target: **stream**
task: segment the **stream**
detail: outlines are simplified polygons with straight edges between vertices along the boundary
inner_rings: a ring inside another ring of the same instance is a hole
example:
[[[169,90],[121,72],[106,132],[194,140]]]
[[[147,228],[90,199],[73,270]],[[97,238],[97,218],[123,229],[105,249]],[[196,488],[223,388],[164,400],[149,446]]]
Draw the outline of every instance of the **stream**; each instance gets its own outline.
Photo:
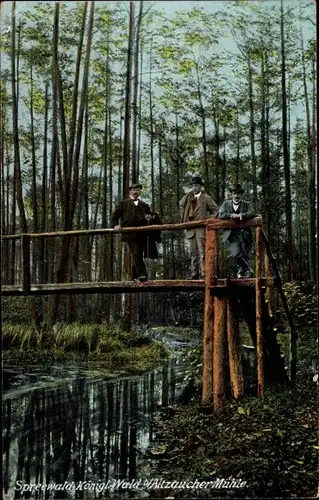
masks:
[[[88,366],[84,363],[24,368],[15,366],[3,366],[3,483],[5,498],[51,498],[94,498],[146,496],[143,486],[148,479],[143,466],[146,453],[154,437],[154,419],[160,410],[176,403],[186,384],[185,375],[186,365],[182,353],[195,342],[180,339],[169,333],[152,330],[147,333],[157,340],[164,342],[172,349],[171,357],[153,370],[138,376],[109,375],[101,363]]]

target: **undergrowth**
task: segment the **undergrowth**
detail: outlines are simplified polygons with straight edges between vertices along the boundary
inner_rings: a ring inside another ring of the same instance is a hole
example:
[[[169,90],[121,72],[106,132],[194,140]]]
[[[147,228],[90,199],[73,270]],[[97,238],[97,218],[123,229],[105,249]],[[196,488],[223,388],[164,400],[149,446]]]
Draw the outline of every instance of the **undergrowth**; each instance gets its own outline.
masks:
[[[155,468],[160,470],[163,478],[168,479],[212,481],[217,478],[240,478],[248,482],[244,490],[202,490],[199,496],[209,498],[215,497],[258,498],[290,498],[315,496],[317,489],[318,444],[317,439],[317,392],[314,383],[306,378],[299,378],[297,386],[293,388],[277,386],[267,389],[263,400],[245,397],[242,401],[229,401],[222,415],[212,413],[196,404],[169,410],[166,415],[157,422],[157,444],[153,450],[153,456],[161,456]],[[197,492],[167,491],[176,498],[193,498]]]

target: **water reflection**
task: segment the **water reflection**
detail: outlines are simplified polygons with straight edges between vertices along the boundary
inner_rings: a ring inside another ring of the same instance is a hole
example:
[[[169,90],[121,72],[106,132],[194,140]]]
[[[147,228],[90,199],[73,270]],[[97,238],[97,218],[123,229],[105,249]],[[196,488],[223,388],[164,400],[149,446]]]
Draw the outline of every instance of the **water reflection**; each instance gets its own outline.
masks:
[[[180,394],[184,386],[184,369],[182,361],[173,358],[157,369],[141,376],[111,380],[100,379],[91,380],[79,375],[50,389],[40,388],[21,394],[21,390],[4,392],[3,409],[3,453],[4,491],[14,498],[68,498],[71,493],[66,491],[46,492],[42,491],[21,493],[13,488],[17,485],[27,483],[43,484],[86,481],[99,482],[122,478],[132,480],[138,478],[138,467],[145,451],[153,436],[153,426],[152,417],[159,408],[173,403]],[[97,492],[84,490],[75,492],[75,498],[104,498],[110,495],[110,491]]]

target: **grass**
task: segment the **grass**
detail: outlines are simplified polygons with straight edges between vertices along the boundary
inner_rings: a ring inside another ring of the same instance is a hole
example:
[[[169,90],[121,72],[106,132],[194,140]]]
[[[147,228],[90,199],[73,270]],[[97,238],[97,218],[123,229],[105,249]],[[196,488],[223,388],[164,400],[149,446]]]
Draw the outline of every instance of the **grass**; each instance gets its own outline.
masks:
[[[4,323],[2,327],[3,349],[3,362],[7,364],[44,364],[59,361],[98,361],[107,363],[110,371],[119,371],[129,373],[135,373],[144,371],[168,356],[168,350],[160,344],[153,341],[146,336],[137,332],[123,332],[117,327],[111,327],[105,324],[84,325],[80,324],[61,325],[56,328],[54,332],[38,331],[32,326]]]

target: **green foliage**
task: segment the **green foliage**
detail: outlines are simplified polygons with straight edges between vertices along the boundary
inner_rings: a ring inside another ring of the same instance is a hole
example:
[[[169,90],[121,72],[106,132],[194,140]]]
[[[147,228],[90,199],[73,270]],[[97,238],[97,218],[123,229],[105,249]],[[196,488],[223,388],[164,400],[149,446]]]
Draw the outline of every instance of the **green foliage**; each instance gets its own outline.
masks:
[[[295,323],[297,327],[306,327],[310,329],[315,329],[318,323],[318,308],[317,285],[310,282],[294,282],[290,283],[285,283],[283,288]]]
[[[21,325],[30,324],[31,319],[30,316],[30,306],[31,302],[30,298],[26,297],[1,297],[2,313],[2,323],[9,323],[15,325]]]
[[[256,210],[263,214],[269,239],[283,277],[287,266],[287,242],[285,220],[285,184],[283,175],[280,7],[263,2],[242,2],[232,3],[234,9],[225,4],[213,9],[185,4],[169,16],[152,4],[143,17],[140,38],[139,85],[137,112],[137,121],[140,128],[140,180],[145,181],[144,198],[154,189],[156,209],[162,208],[163,221],[174,222],[179,220],[178,204],[187,186],[187,174],[197,172],[205,177],[206,188],[219,204],[228,195],[227,187],[236,180],[244,184],[246,197],[252,201],[253,189],[257,189]],[[85,175],[82,147],[77,167],[80,175],[75,218],[81,228],[84,217],[83,190],[88,189],[89,227],[108,221],[118,194],[122,192],[123,142],[125,106],[125,76],[127,57],[128,19],[126,7],[119,3],[96,4],[87,98],[88,112],[88,169]],[[32,148],[30,134],[30,71],[32,66],[37,184],[40,197],[43,170],[45,87],[48,83],[47,186],[47,209],[51,205],[53,189],[51,180],[53,116],[52,75],[53,21],[55,5],[47,2],[20,9],[16,28],[19,102],[19,138],[24,200],[28,223],[32,221],[34,211],[29,193],[32,180]],[[307,129],[301,51],[301,25],[304,32],[305,78],[311,116],[314,106],[315,30],[311,19],[315,6],[303,2],[284,9],[285,39],[289,111],[292,204],[299,277],[307,280],[309,275],[308,237],[304,229],[308,221],[307,203],[308,189]],[[85,3],[63,3],[59,4],[60,14],[58,56],[66,123],[67,150],[69,148],[70,124],[74,84],[76,57]],[[12,210],[13,164],[11,73],[10,65],[11,33],[6,29],[0,39],[3,55],[1,82],[5,192],[10,192],[4,207],[9,222],[8,233],[13,220],[18,223],[14,230],[19,232],[19,219]],[[63,211],[60,180],[65,181],[65,153],[62,149],[61,124],[62,103],[58,102],[59,153],[56,168],[56,227],[61,230]],[[181,234],[165,238],[167,256],[165,265],[177,275],[185,269],[184,244]],[[75,280],[83,276],[83,253],[80,249],[78,268],[71,271]],[[78,105],[82,94],[83,62],[87,38],[86,26],[80,73]],[[17,308],[11,308],[5,321],[19,322],[18,306],[23,302],[17,302]],[[255,136],[256,176],[252,168],[251,133],[254,128]],[[96,255],[96,267],[99,273],[103,257],[99,251]],[[86,320],[87,311],[77,310],[77,321]],[[47,210],[47,229],[51,230],[52,215],[51,208]],[[22,305],[21,322],[30,316]],[[151,186],[151,162],[154,169],[155,186]],[[115,266],[119,268],[120,254],[116,249]],[[55,253],[54,269],[58,267],[59,252]],[[39,220],[43,213],[42,203],[38,203]],[[3,24],[11,26],[11,12]],[[113,199],[110,200],[111,166]],[[92,318],[97,308],[98,298],[92,308]],[[152,124],[150,117],[150,95],[152,99]],[[252,109],[249,95],[250,83],[252,88]],[[131,82],[133,88],[136,79],[133,73]],[[107,202],[106,214],[103,207],[104,198]],[[159,153],[161,145],[161,174]],[[262,152],[262,138],[266,151]],[[104,123],[109,113],[109,123]]]

